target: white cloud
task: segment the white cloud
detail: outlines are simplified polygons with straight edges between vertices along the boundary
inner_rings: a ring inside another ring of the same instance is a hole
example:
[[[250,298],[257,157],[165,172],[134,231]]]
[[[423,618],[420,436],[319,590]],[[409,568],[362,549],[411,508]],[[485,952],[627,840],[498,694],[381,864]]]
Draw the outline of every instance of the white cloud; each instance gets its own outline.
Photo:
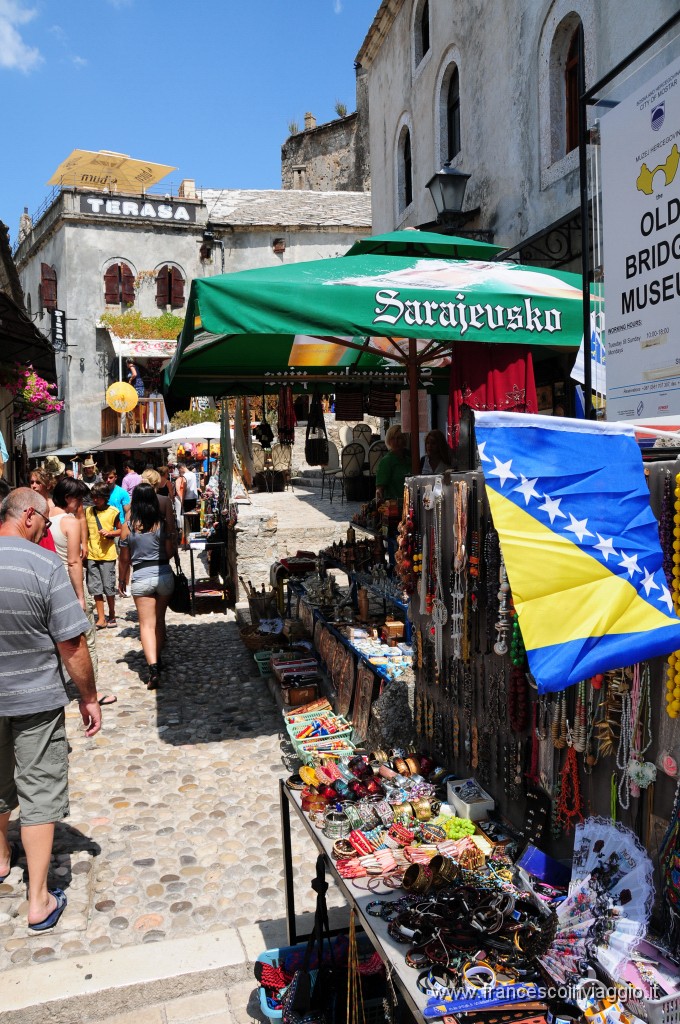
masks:
[[[88,65],[88,59],[84,58],[77,55],[73,55],[71,59],[74,66],[78,68],[82,68]]]
[[[34,9],[24,7],[20,0],[0,0],[0,68],[29,72],[38,66],[43,60],[42,56],[37,48],[27,46],[24,42],[18,28],[33,19],[36,13]]]
[[[342,13],[343,7],[342,0],[334,0],[334,14],[338,14]]]

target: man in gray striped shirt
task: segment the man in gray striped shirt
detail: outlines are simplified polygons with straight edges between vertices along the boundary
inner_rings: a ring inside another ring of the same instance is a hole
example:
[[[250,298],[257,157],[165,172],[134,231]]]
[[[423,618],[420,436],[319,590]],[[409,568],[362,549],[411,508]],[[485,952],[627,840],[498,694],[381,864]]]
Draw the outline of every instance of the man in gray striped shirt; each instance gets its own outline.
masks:
[[[94,736],[101,727],[101,710],[98,703],[92,666],[84,635],[89,626],[59,556],[37,545],[49,526],[46,499],[26,487],[11,492],[0,505],[0,881],[6,877],[17,854],[6,840],[11,810],[21,807],[21,838],[27,862],[29,881],[28,927],[38,932],[55,926],[67,902],[62,890],[46,888],[56,821],[68,815],[68,766],[64,711],[68,699],[63,682],[65,669],[80,693],[79,708],[87,736]]]

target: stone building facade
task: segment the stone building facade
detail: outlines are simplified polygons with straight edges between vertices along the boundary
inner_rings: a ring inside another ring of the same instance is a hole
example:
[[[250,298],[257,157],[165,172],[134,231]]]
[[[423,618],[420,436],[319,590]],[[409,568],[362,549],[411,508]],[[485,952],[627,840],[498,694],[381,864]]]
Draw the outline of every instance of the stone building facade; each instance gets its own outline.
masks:
[[[580,21],[584,28],[586,85],[591,86],[677,11],[677,0],[647,0],[643,19],[636,0],[453,0],[382,0],[357,57],[362,90],[367,90],[371,177],[382,186],[372,190],[373,232],[433,223],[436,210],[425,183],[450,159],[453,168],[470,174],[464,208],[480,210],[465,226],[492,230],[495,243],[512,248],[532,238],[533,253],[518,251],[525,262],[550,263],[549,249],[556,253],[551,265],[580,271],[579,165],[574,117],[578,104],[575,33]]]
[[[368,140],[368,95],[365,77],[358,71],[356,90],[356,111],[318,126],[314,115],[308,112],[305,116],[304,130],[288,137],[281,149],[282,189],[325,191],[329,190],[363,192],[370,191],[370,174]]]
[[[25,432],[28,450],[33,456],[67,446],[83,453],[102,442],[105,431],[105,394],[120,346],[101,320],[102,315],[135,311],[145,318],[170,313],[183,318],[192,278],[279,264],[342,255],[358,237],[370,233],[370,193],[337,192],[228,190],[196,190],[192,181],[184,181],[177,196],[112,194],[64,187],[40,219],[26,231],[14,256],[26,299],[39,327],[49,328],[51,307],[65,311],[66,339],[57,355],[59,394],[67,402],[63,414],[49,416]]]

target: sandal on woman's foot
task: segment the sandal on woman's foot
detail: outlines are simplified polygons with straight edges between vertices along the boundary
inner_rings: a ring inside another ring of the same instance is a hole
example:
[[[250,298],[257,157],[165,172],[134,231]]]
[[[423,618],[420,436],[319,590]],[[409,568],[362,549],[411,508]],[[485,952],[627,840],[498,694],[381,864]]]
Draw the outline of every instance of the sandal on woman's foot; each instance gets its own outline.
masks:
[[[160,676],[158,664],[149,664],[149,678],[147,682],[147,689],[152,690],[157,689],[160,681]]]
[[[107,628],[107,622],[100,623],[96,622],[94,627],[98,630],[102,630]]]
[[[117,628],[117,621],[115,615],[114,617],[110,617],[107,619],[106,628]]]

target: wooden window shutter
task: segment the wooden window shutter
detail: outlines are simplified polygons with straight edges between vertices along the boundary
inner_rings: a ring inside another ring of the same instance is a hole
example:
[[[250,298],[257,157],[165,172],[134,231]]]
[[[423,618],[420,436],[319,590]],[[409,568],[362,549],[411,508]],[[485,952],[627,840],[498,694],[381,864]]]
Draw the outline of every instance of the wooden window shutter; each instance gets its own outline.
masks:
[[[170,300],[170,266],[164,265],[159,271],[156,278],[156,304],[160,309],[165,309]]]
[[[171,285],[170,303],[172,308],[178,308],[184,306],[184,279],[181,272],[177,267],[169,268]]]
[[[41,275],[42,295],[44,308],[49,311],[53,310],[57,308],[57,276],[54,268],[44,263],[41,263]]]
[[[125,305],[134,305],[135,297],[134,275],[130,267],[124,263],[120,263],[121,279],[121,302]]]
[[[113,264],[104,272],[105,304],[120,304],[120,269],[118,264]]]

